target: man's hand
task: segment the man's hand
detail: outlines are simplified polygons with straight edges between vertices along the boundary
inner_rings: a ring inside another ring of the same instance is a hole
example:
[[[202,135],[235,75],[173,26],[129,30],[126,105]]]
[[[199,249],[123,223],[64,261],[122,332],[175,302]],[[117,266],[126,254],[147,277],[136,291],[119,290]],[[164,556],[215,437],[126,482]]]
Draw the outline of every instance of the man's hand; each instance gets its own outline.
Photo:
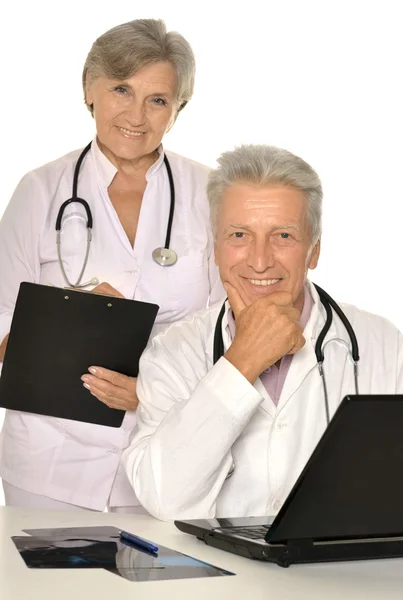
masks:
[[[286,354],[294,354],[304,346],[305,340],[302,334],[303,330],[298,321],[300,317],[299,311],[292,306],[292,295],[287,292],[277,292],[256,300],[249,305],[246,305],[235,288],[227,282],[225,287],[236,321],[236,333],[232,344],[224,356],[230,362],[253,384],[263,371],[274,364]]]
[[[105,368],[94,366],[89,368],[90,374],[85,374],[81,377],[83,384],[89,391],[92,394],[109,407],[127,411],[132,411],[136,409],[138,404],[138,399],[136,393],[136,378],[130,377]]]

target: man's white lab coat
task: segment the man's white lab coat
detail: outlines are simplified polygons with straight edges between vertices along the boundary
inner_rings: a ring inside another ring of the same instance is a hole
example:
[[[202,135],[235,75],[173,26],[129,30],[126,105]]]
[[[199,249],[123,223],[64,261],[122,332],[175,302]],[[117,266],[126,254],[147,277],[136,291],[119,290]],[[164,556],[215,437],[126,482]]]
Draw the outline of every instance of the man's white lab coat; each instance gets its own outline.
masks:
[[[170,326],[166,332],[156,337],[141,359],[137,391],[140,401],[137,432],[130,446],[123,454],[123,464],[138,497],[145,508],[154,516],[161,519],[261,516],[277,513],[327,426],[323,385],[318,369],[314,349],[317,338],[325,322],[325,311],[312,284],[310,288],[314,303],[310,318],[304,331],[306,345],[294,356],[276,408],[259,378],[253,387],[235,367],[223,357],[213,367],[213,337],[220,304],[200,312]],[[403,393],[403,336],[389,321],[347,305],[341,305],[356,333],[360,352],[358,390],[363,394],[388,394]],[[339,318],[334,316],[332,325],[324,341],[335,339],[326,347],[324,367],[327,383],[331,417],[345,395],[355,393],[353,367],[345,346],[334,338],[345,340],[351,346],[347,333]],[[225,350],[231,345],[225,316],[222,329]],[[234,460],[235,474],[226,479]]]

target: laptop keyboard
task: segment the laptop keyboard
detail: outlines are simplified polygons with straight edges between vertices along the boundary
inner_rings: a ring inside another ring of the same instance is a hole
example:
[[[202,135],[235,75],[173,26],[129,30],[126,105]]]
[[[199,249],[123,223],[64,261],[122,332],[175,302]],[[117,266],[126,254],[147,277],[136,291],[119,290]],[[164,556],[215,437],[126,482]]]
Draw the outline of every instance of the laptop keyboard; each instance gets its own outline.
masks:
[[[264,540],[270,525],[265,526],[261,526],[239,527],[226,527],[217,530],[225,534],[238,536],[249,539],[258,540]]]

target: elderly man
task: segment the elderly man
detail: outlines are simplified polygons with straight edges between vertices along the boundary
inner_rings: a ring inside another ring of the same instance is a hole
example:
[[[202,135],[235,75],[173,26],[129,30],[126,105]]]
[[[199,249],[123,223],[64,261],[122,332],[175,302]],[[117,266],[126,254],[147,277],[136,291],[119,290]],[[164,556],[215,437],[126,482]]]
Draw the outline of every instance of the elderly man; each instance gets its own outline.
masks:
[[[323,342],[325,381],[318,366],[315,345],[326,321],[326,312],[315,287],[307,278],[307,271],[317,266],[320,250],[322,189],[318,176],[306,162],[286,151],[268,146],[244,146],[221,156],[218,169],[210,174],[208,192],[215,238],[215,257],[228,298],[223,308],[216,305],[175,324],[154,340],[142,359],[137,387],[140,402],[138,431],[123,458],[127,474],[141,502],[150,513],[160,519],[259,516],[275,514],[281,506],[343,397],[356,391],[358,382],[360,394],[401,393],[403,389],[402,334],[386,320],[348,305],[341,305],[357,337],[360,354],[357,382],[351,356],[351,341],[345,326],[336,314]]]

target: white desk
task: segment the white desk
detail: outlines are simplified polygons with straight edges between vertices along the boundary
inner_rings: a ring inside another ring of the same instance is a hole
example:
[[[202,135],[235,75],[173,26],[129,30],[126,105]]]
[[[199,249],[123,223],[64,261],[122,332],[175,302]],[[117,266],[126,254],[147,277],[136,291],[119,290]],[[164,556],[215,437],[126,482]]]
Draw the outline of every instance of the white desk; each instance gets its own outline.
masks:
[[[178,531],[173,524],[162,523],[148,516],[82,512],[46,511],[0,507],[0,600],[121,600],[132,598],[147,600],[272,600],[386,600],[403,598],[403,559],[311,565],[295,565],[285,569],[272,564],[249,560],[209,547],[192,537]],[[210,578],[155,582],[131,582],[101,569],[65,570],[28,570],[10,538],[13,535],[24,535],[21,529],[32,528],[86,526],[92,525],[111,525],[128,530],[161,544],[234,572],[238,575]]]

